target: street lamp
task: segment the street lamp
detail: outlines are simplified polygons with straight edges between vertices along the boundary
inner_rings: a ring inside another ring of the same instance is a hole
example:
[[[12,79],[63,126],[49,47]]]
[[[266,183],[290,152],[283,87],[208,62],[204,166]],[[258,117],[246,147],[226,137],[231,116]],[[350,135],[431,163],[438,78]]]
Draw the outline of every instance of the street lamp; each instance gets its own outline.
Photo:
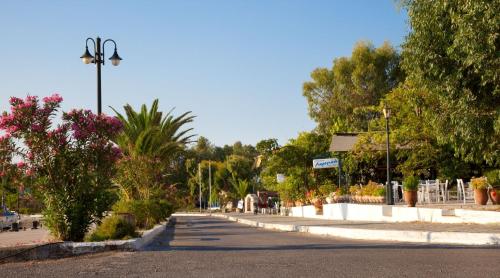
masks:
[[[393,195],[391,182],[390,171],[390,153],[389,124],[389,120],[391,112],[390,108],[385,104],[384,105],[383,112],[386,123],[386,135],[387,161],[387,171],[386,192],[386,204],[389,205],[394,205]]]
[[[97,37],[96,40],[89,38],[86,39],[86,45],[84,54],[80,57],[84,64],[88,64],[92,63],[96,64],[97,68],[97,98],[98,114],[102,114],[101,95],[101,64],[104,65],[105,63],[104,56],[105,58],[104,51],[104,47],[107,42],[112,42],[114,45],[114,51],[113,55],[109,59],[113,66],[118,66],[122,58],[118,55],[117,50],[116,42],[111,39],[105,40],[101,45],[101,38]],[[94,56],[89,52],[88,45],[89,40],[93,42],[94,48]]]

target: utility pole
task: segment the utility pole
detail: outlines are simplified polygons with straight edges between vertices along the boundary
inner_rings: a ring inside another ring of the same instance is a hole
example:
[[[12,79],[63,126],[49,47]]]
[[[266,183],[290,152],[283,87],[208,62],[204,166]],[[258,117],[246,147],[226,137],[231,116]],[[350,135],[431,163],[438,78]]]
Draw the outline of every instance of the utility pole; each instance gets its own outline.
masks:
[[[211,196],[212,198],[211,191],[211,162],[209,159],[209,206],[210,216],[211,214],[212,207],[212,203]]]
[[[202,181],[201,176],[201,165],[202,164],[198,163],[198,168],[199,184],[199,202],[200,214],[202,211],[202,192],[201,185]]]

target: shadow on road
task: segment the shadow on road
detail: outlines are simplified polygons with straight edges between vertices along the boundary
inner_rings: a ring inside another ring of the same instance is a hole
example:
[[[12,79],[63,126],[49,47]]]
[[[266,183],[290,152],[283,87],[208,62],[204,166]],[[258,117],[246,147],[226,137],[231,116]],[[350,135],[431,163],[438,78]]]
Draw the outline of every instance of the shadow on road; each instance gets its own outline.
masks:
[[[450,250],[499,249],[498,247],[444,245],[420,244],[389,242],[375,242],[348,240],[344,240],[340,238],[330,238],[318,236],[303,235],[295,232],[284,232],[270,231],[214,219],[181,219],[178,223],[174,217],[167,229],[141,251],[229,251],[234,252],[243,251],[288,251],[311,250],[370,250],[399,250],[446,249]],[[290,243],[296,241],[307,241],[312,243],[297,244]],[[280,238],[288,238],[288,241],[280,241]]]

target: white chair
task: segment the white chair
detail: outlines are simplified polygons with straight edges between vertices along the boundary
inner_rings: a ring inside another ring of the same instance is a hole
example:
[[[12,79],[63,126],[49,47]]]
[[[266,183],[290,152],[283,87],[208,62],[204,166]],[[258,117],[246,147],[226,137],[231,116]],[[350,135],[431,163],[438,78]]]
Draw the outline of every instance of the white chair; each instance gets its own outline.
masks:
[[[403,192],[402,190],[402,186],[396,181],[391,181],[392,186],[393,196],[394,203],[396,203],[401,202],[401,198],[399,196],[399,188],[401,188],[401,192]]]
[[[435,202],[439,202],[440,192],[439,180],[428,180],[426,181],[425,190],[425,198],[428,203]]]
[[[439,183],[439,197],[442,199],[443,203],[444,203],[449,200],[448,184],[448,180],[447,180],[443,183]]]
[[[418,202],[421,203],[425,203],[426,201],[426,195],[425,193],[426,189],[426,185],[425,181],[421,181],[423,180],[419,181],[418,192],[417,190]]]
[[[464,205],[467,201],[468,200],[474,200],[473,192],[471,188],[470,187],[465,185],[462,179],[457,179],[457,185],[458,199],[463,201]]]

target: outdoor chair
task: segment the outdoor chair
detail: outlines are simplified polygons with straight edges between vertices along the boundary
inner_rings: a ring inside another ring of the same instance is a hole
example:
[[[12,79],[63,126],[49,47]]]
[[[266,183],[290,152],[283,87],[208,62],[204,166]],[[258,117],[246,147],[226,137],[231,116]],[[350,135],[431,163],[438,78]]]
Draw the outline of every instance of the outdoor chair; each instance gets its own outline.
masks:
[[[470,186],[466,186],[463,181],[462,179],[457,179],[457,188],[459,199],[462,200],[463,200],[464,205],[467,201],[468,200],[474,200],[473,192]]]
[[[439,197],[443,202],[443,203],[447,202],[449,198],[448,187],[448,180],[447,180],[443,183],[438,182],[439,186]]]
[[[419,184],[417,193],[418,199],[418,203],[425,203],[425,190],[426,186],[425,181],[420,181]]]
[[[391,183],[392,185],[393,195],[394,203],[397,203],[402,201],[402,194],[403,192],[402,185],[398,184],[400,183],[396,181],[392,181]],[[401,196],[400,198],[399,192],[401,187]]]
[[[440,192],[439,180],[427,180],[425,185],[424,198],[425,199],[427,203],[438,202],[439,202]]]

